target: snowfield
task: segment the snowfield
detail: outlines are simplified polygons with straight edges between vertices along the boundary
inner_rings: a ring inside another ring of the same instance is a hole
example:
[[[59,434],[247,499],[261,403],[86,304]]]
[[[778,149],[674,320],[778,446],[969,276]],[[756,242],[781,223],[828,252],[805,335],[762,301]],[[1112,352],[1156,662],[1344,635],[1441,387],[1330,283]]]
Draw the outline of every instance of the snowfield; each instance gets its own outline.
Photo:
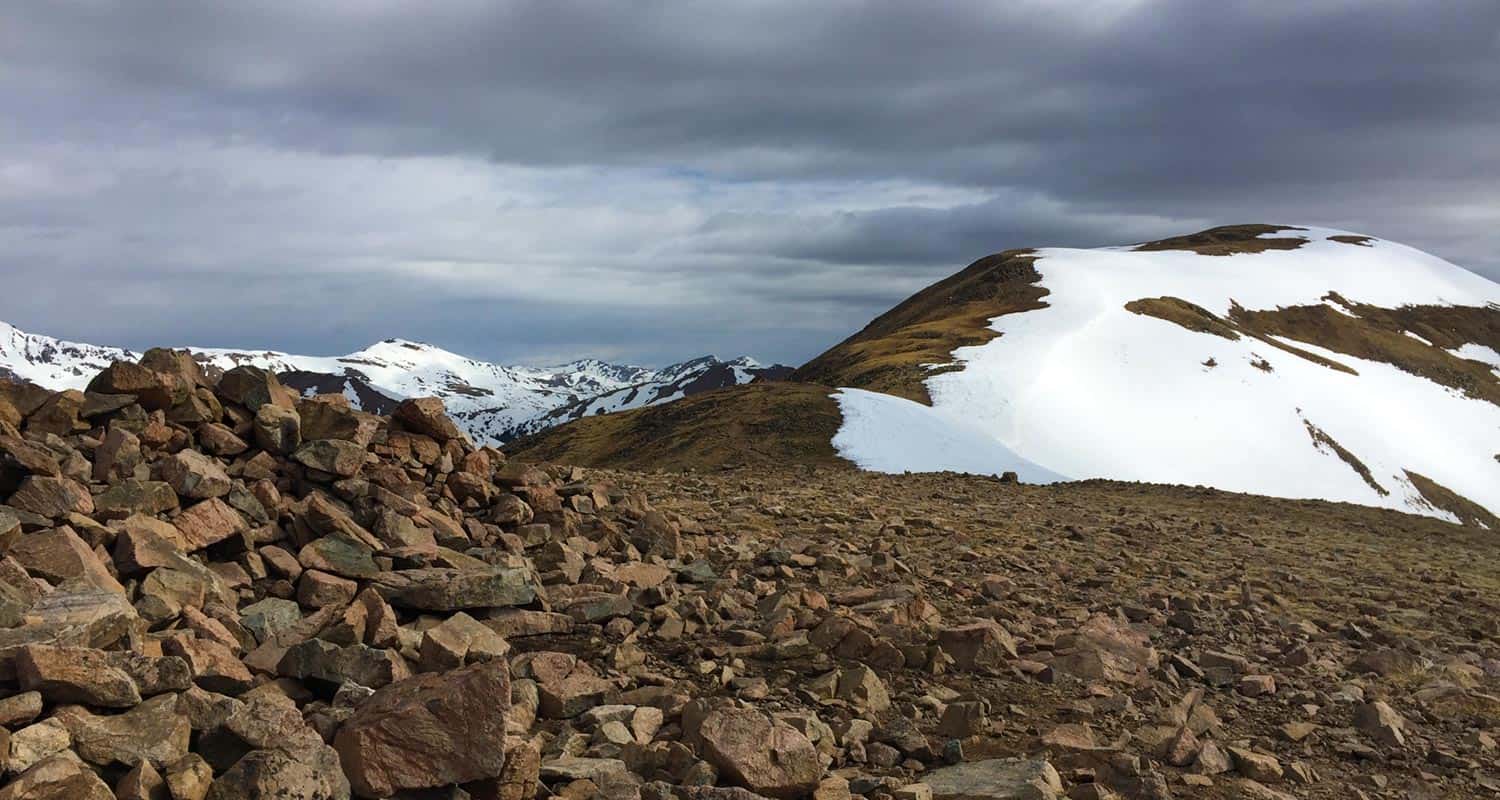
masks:
[[[1020,457],[984,430],[946,412],[900,397],[858,389],[842,388],[832,395],[839,405],[844,421],[832,442],[837,452],[863,469],[889,473],[946,471],[997,475],[1014,470],[1021,480],[1032,483],[1050,483],[1065,479],[1061,476]]]
[[[933,375],[925,382],[934,404],[926,413],[840,391],[846,421],[833,442],[841,454],[868,468],[890,471],[946,468],[992,474],[1026,462],[1045,472],[1081,479],[1093,477],[1195,485],[1292,498],[1317,498],[1379,506],[1452,519],[1423,501],[1405,474],[1409,469],[1500,513],[1500,408],[1379,362],[1361,360],[1293,341],[1294,346],[1354,368],[1358,376],[1336,371],[1246,336],[1233,341],[1125,310],[1127,301],[1176,296],[1225,317],[1235,301],[1249,310],[1317,304],[1332,290],[1350,301],[1389,308],[1418,304],[1481,306],[1500,303],[1500,285],[1433,256],[1392,242],[1373,240],[1365,247],[1326,240],[1341,231],[1313,229],[1270,234],[1308,238],[1300,248],[1219,257],[1176,251],[1042,249],[1036,264],[1049,308],[993,318],[990,326],[1002,335],[982,345],[957,349],[952,357],[963,369]],[[1334,449],[1312,437],[1311,424],[1366,464],[1382,492],[1366,482]],[[1488,347],[1468,345],[1456,354],[1493,364],[1500,361]]]

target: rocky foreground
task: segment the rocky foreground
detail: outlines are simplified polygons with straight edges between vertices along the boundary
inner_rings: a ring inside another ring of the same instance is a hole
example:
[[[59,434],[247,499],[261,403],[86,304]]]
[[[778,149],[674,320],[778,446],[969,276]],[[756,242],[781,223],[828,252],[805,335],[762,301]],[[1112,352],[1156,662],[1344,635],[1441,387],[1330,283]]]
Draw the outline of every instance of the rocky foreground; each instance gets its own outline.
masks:
[[[1060,798],[1460,798],[1500,794],[1500,572],[1495,534],[1389,512],[1170,487],[1094,484],[1031,487],[958,476],[879,476],[838,469],[763,468],[707,474],[607,473],[511,462],[495,449],[474,449],[434,400],[405,401],[389,419],[351,410],[341,395],[300,398],[259,368],[208,376],[184,353],[158,350],[106,370],[82,393],[0,385],[0,800],[438,798]]]

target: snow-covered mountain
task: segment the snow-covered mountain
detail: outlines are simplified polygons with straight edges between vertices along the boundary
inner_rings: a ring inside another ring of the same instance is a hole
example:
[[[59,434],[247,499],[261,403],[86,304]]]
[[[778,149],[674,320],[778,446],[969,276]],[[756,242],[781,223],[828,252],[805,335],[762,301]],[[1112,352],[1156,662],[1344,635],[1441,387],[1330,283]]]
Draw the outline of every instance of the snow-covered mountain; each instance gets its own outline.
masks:
[[[513,421],[506,419],[504,409],[483,409],[471,412],[459,412],[457,416],[473,435],[497,437],[496,431],[505,431],[504,441],[531,434],[583,417],[663,404],[705,391],[748,383],[758,379],[774,380],[782,378],[792,371],[790,367],[780,366],[763,367],[752,358],[742,357],[727,362],[707,356],[666,367],[652,373],[649,380],[641,380],[560,406],[525,420]]]
[[[1500,512],[1500,285],[1438,258],[1392,242],[1322,228],[1242,227],[1130,247],[1012,251],[993,266],[981,262],[894,310],[900,324],[876,324],[796,373],[834,385],[844,422],[833,443],[841,455],[870,470],[1019,472],[1024,480],[1104,478],[1198,485],[1276,496],[1341,500],[1487,524]],[[931,358],[918,391],[897,397],[887,372],[860,369],[911,329],[948,330],[977,309],[988,328],[945,358]],[[1027,278],[989,279],[982,273],[1007,266]]]
[[[245,364],[277,372],[285,383],[306,394],[343,392],[357,408],[387,414],[401,398],[438,396],[476,442],[500,442],[587,414],[666,402],[696,392],[785,374],[789,367],[763,367],[747,356],[727,362],[708,356],[657,369],[586,359],[549,367],[502,365],[472,359],[423,343],[390,338],[349,355],[329,357],[211,348],[189,348],[204,366],[225,370]],[[8,373],[51,389],[84,388],[99,371],[115,360],[136,360],[140,355],[125,349],[68,342],[25,332],[0,321],[0,376]]]

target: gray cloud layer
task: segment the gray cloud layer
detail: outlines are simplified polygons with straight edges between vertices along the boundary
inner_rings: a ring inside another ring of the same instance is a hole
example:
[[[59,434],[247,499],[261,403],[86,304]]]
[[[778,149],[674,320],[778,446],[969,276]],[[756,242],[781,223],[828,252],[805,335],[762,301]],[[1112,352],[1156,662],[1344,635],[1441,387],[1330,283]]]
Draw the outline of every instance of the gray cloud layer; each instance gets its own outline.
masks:
[[[1302,222],[1348,228],[1406,242],[1500,278],[1500,6],[1491,0],[1415,2],[1128,0],[1000,3],[797,2],[711,3],[273,2],[210,4],[182,2],[9,4],[0,33],[0,223],[0,318],[39,332],[136,347],[167,342],[339,353],[394,334],[493,359],[547,360],[586,355],[659,362],[710,351],[798,362],[837,340],[894,301],[983,254],[1014,246],[1119,244],[1226,222]]]

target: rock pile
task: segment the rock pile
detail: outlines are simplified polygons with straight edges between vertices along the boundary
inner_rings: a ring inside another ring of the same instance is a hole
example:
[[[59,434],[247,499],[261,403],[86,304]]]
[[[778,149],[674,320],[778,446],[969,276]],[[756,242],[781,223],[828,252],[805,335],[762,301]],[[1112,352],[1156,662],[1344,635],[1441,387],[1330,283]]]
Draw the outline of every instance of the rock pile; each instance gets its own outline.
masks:
[[[1131,532],[1059,526],[1015,540],[980,542],[930,515],[933,498],[993,526],[982,492],[1030,488],[950,477],[937,490],[915,479],[838,475],[811,486],[791,475],[702,478],[599,473],[517,462],[468,442],[435,400],[406,400],[388,419],[352,410],[341,396],[297,397],[272,374],[246,366],[210,376],[187,353],[157,350],[105,370],[82,392],[49,393],[15,382],[0,388],[0,800],[329,800],[348,797],[519,800],[532,797],[727,800],[872,797],[905,800],[1325,796],[1328,749],[1361,764],[1419,764],[1435,786],[1477,790],[1496,754],[1490,690],[1499,674],[1493,617],[1463,619],[1474,644],[1417,705],[1379,679],[1408,680],[1432,667],[1432,648],[1360,618],[1310,620],[1248,585],[1194,574],[1217,557],[1161,526],[1150,543],[1119,547]],[[1375,775],[1357,791],[1377,797],[1388,787]],[[1435,707],[1464,708],[1462,721],[1445,723]]]

